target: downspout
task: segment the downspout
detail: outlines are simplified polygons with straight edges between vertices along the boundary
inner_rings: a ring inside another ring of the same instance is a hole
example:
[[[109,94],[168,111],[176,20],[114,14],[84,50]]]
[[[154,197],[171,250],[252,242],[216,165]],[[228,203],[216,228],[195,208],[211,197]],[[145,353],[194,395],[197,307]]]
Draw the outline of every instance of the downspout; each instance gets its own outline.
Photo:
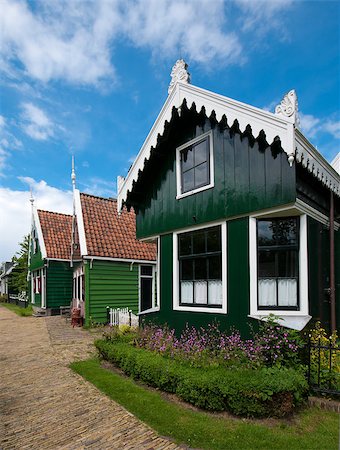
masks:
[[[336,318],[335,295],[335,271],[334,238],[334,198],[332,190],[330,193],[330,229],[329,227],[330,233],[330,296],[331,330],[332,332],[336,331]]]

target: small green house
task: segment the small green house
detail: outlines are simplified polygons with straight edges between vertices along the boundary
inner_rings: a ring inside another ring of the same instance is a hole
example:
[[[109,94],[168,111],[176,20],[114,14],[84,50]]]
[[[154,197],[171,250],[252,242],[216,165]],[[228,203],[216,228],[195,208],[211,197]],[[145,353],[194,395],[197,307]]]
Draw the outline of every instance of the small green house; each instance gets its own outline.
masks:
[[[29,300],[34,308],[45,310],[47,315],[60,313],[60,306],[70,306],[72,299],[72,278],[73,270],[70,266],[71,244],[72,216],[58,213],[41,210],[37,210],[33,207],[29,255],[29,271],[30,291]]]
[[[155,305],[157,272],[156,259],[156,248],[154,244],[143,243],[136,240],[135,215],[133,211],[124,210],[118,215],[116,200],[81,193],[74,188],[74,196],[75,218],[73,230],[72,252],[73,266],[73,297],[74,305],[80,308],[86,324],[97,323],[105,323],[107,319],[107,307],[114,308],[128,308],[137,314],[141,305]]]
[[[159,283],[157,307],[144,312],[146,320],[165,323],[179,331],[186,325],[204,326],[217,320],[223,328],[237,327],[244,335],[249,332],[248,326],[273,314],[277,315],[284,326],[301,331],[312,319],[319,319],[329,328],[336,329],[340,314],[340,176],[299,130],[296,93],[291,90],[272,113],[191,85],[186,63],[180,59],[174,67],[168,96],[153,126],[126,177],[118,179],[118,207],[135,208],[137,239],[158,242]]]

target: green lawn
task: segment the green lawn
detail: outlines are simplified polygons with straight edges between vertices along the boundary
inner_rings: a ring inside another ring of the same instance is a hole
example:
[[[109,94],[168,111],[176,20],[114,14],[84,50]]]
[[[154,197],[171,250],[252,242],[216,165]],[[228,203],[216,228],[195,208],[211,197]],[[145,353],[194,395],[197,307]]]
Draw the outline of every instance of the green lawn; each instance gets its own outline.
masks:
[[[266,420],[260,421],[235,418],[220,414],[213,414],[189,409],[165,399],[159,391],[146,389],[128,378],[101,367],[98,359],[91,360],[72,363],[70,367],[76,372],[92,383],[104,393],[119,403],[136,416],[154,429],[161,435],[170,437],[179,444],[184,444],[193,448],[243,450],[261,449],[272,450],[276,449],[293,450],[309,449],[307,450],[338,450],[339,422],[338,414],[314,408],[308,408],[300,412],[292,420]]]
[[[30,305],[26,308],[21,307],[10,303],[5,303],[1,302],[0,305],[3,306],[12,311],[18,315],[23,316],[30,316],[33,314],[33,310],[31,305]]]

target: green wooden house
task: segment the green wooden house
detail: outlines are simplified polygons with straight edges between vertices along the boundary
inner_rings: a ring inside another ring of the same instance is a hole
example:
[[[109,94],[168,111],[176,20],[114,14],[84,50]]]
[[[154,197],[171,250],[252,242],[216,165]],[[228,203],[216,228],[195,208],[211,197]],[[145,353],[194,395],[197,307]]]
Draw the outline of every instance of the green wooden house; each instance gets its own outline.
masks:
[[[187,324],[205,326],[216,319],[223,328],[236,327],[246,335],[249,330],[247,324],[256,322],[274,313],[285,326],[301,331],[312,319],[318,319],[334,330],[340,315],[340,176],[299,130],[296,91],[290,91],[272,113],[254,107],[192,85],[185,62],[181,60],[174,66],[167,99],[126,177],[118,179],[118,209],[133,207],[136,213],[137,239],[158,242],[159,287],[157,304],[144,313],[147,320],[165,323],[179,331]]]
[[[72,282],[73,270],[70,266],[71,244],[72,216],[48,211],[36,210],[33,206],[32,221],[32,225],[30,239],[29,260],[30,302],[34,308],[45,310],[47,314],[59,314],[60,310],[60,306],[69,306],[72,300]]]
[[[135,221],[135,215],[133,211],[124,210],[118,215],[116,200],[81,193],[74,188],[74,196],[75,218],[73,230],[72,259],[75,260],[73,270],[73,293],[74,305],[80,308],[86,324],[97,323],[105,323],[107,319],[107,307],[114,308],[130,308],[136,315],[141,305],[154,304],[156,296],[156,248],[154,244],[143,243],[136,240]]]

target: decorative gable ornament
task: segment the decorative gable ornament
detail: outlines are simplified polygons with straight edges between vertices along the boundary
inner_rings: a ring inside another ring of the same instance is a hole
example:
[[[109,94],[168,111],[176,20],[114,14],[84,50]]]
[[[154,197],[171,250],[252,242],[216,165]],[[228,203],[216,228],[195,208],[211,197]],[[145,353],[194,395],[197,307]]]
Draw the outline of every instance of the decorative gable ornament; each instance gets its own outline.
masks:
[[[187,70],[188,66],[186,62],[182,59],[178,60],[177,60],[171,71],[171,81],[169,85],[168,92],[168,94],[170,94],[174,88],[177,82],[185,83],[186,84],[190,84],[190,74]]]
[[[293,118],[295,126],[298,127],[300,126],[300,122],[298,114],[298,104],[297,95],[294,89],[293,89],[286,94],[281,101],[280,104],[276,106],[275,110],[275,114],[280,116]]]

